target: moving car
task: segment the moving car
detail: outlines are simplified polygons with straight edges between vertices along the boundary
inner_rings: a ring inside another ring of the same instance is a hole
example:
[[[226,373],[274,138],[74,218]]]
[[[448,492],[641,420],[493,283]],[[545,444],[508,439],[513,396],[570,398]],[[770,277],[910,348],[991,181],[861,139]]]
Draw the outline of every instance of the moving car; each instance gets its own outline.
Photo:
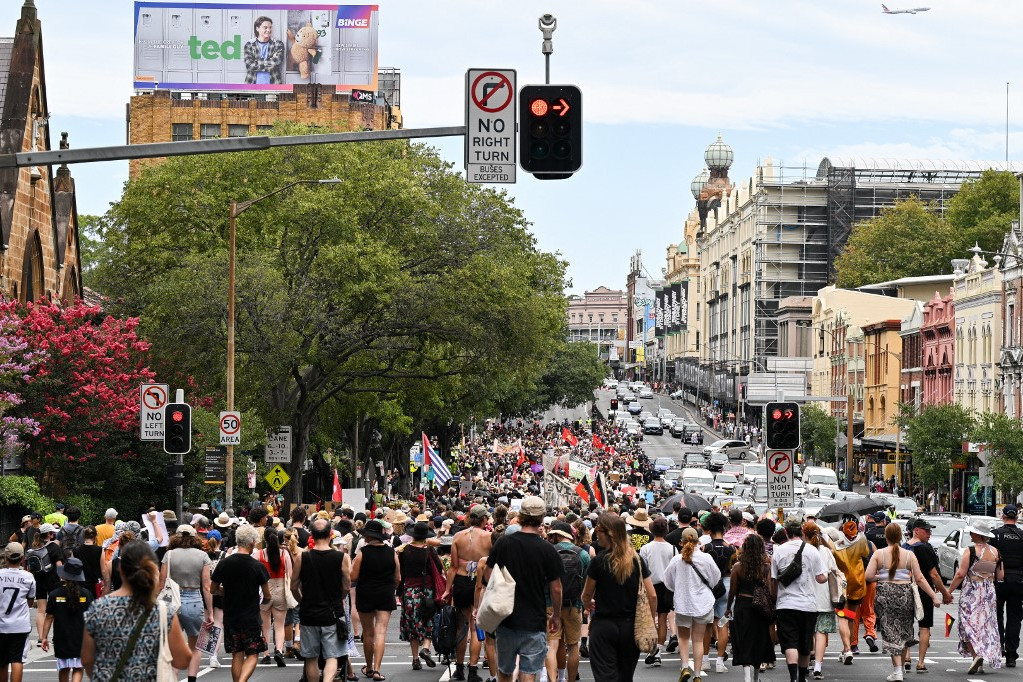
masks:
[[[683,444],[690,445],[702,445],[704,442],[704,436],[702,428],[694,424],[688,424],[686,430],[682,437]]]
[[[629,435],[641,441],[643,438],[643,434],[642,429],[639,424],[633,423],[626,425],[626,430]]]
[[[723,452],[731,459],[742,459],[746,458],[749,452],[749,445],[743,441],[737,440],[729,440],[725,439],[716,441],[704,448],[704,453],[709,456],[712,452],[717,451]]]
[[[669,429],[677,416],[670,410],[665,408],[658,409],[657,415],[661,422],[664,429]]]
[[[676,438],[682,438],[682,437],[686,430],[686,420],[681,418],[676,417],[672,421],[669,427],[669,430],[672,436]]]
[[[637,415],[643,411],[642,405],[638,401],[634,401],[628,403],[627,409],[630,414]]]
[[[690,452],[685,454],[685,463],[687,467],[706,467],[706,461],[700,453],[696,452]]]
[[[696,482],[698,483],[687,484],[683,486],[686,493],[698,495],[709,501],[714,495],[716,491],[712,485]]]
[[[804,469],[802,475],[802,483],[808,490],[812,489],[815,485],[828,485],[838,489],[839,485],[838,478],[835,471],[829,468],[823,467],[815,467],[809,466]]]
[[[705,469],[696,467],[687,467],[682,470],[682,486],[687,492],[693,485],[705,486],[713,492],[714,484],[714,475]]]
[[[665,472],[672,469],[676,466],[674,459],[670,457],[659,457],[654,460],[653,468],[657,472]]]
[[[676,400],[682,399],[684,395],[682,389],[677,389],[669,394],[669,398]]]
[[[620,401],[630,405],[639,401],[636,395],[630,392],[626,392],[625,394],[621,396]]]
[[[654,394],[652,389],[645,386],[639,390],[639,397],[642,399],[650,399],[654,398]]]
[[[750,483],[756,475],[766,477],[767,473],[765,464],[750,463],[750,464],[743,464],[743,474],[739,481],[746,483]]]
[[[643,421],[643,434],[663,435],[663,428],[659,419],[651,417]]]

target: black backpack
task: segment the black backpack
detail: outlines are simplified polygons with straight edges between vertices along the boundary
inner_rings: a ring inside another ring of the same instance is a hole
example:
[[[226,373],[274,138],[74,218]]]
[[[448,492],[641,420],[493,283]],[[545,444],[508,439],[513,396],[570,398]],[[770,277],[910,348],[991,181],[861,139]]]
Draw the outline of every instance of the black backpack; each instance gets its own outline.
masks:
[[[41,576],[50,573],[53,568],[48,552],[48,547],[45,545],[41,547],[28,550],[27,555],[27,564],[29,572],[33,574],[37,579]]]
[[[65,560],[75,555],[79,549],[84,543],[84,530],[82,526],[78,524],[74,524],[74,528],[70,533],[66,532],[68,527],[66,524],[58,533],[58,540],[62,554]]]
[[[562,578],[562,607],[574,607],[581,597],[585,576],[583,570],[581,558],[578,548],[564,548],[557,545],[555,548],[561,560],[564,570]]]
[[[457,623],[457,611],[453,605],[444,605],[438,609],[433,618],[433,642],[435,652],[449,658],[455,655],[458,643],[467,635],[468,623],[461,633],[458,632]]]

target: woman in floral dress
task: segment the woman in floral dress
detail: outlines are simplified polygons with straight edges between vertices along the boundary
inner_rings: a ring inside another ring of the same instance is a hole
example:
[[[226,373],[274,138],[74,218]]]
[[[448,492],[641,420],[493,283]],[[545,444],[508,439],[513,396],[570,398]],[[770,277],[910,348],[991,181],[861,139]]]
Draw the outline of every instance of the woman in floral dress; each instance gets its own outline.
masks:
[[[961,585],[962,589],[959,599],[959,654],[974,657],[967,674],[982,673],[985,661],[991,668],[998,669],[1002,666],[1001,649],[996,617],[997,605],[994,581],[1003,579],[1003,570],[1000,564],[998,550],[988,544],[988,540],[994,537],[989,522],[979,518],[971,525],[964,527],[963,532],[969,532],[974,545],[966,549],[961,556],[958,569],[949,587],[951,592]]]
[[[399,638],[410,643],[413,670],[421,670],[423,661],[430,667],[434,667],[436,663],[429,649],[432,632],[432,620],[435,609],[434,603],[435,593],[430,564],[443,576],[441,564],[435,550],[427,546],[426,540],[434,535],[426,522],[417,522],[411,530],[411,542],[402,546],[397,550],[402,581],[399,592],[402,604],[400,621]]]

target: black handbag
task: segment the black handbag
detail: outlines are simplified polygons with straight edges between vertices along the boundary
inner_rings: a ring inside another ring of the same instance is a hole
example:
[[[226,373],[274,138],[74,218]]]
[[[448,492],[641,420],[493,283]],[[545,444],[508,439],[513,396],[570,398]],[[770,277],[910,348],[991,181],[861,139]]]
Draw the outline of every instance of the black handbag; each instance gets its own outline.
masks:
[[[806,542],[802,542],[792,561],[778,576],[778,580],[782,585],[787,587],[800,577],[802,573],[802,564],[801,559]]]

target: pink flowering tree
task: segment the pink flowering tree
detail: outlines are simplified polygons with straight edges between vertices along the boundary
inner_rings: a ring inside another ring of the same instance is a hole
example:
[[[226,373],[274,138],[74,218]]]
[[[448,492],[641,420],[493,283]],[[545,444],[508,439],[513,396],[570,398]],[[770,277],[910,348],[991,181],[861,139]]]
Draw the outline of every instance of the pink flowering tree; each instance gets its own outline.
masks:
[[[27,438],[40,435],[39,422],[30,416],[15,416],[14,412],[24,402],[18,388],[31,378],[31,373],[43,354],[39,351],[30,351],[27,341],[18,333],[19,321],[8,308],[0,312],[0,456],[3,460],[4,468],[11,468],[17,465],[27,446]]]

